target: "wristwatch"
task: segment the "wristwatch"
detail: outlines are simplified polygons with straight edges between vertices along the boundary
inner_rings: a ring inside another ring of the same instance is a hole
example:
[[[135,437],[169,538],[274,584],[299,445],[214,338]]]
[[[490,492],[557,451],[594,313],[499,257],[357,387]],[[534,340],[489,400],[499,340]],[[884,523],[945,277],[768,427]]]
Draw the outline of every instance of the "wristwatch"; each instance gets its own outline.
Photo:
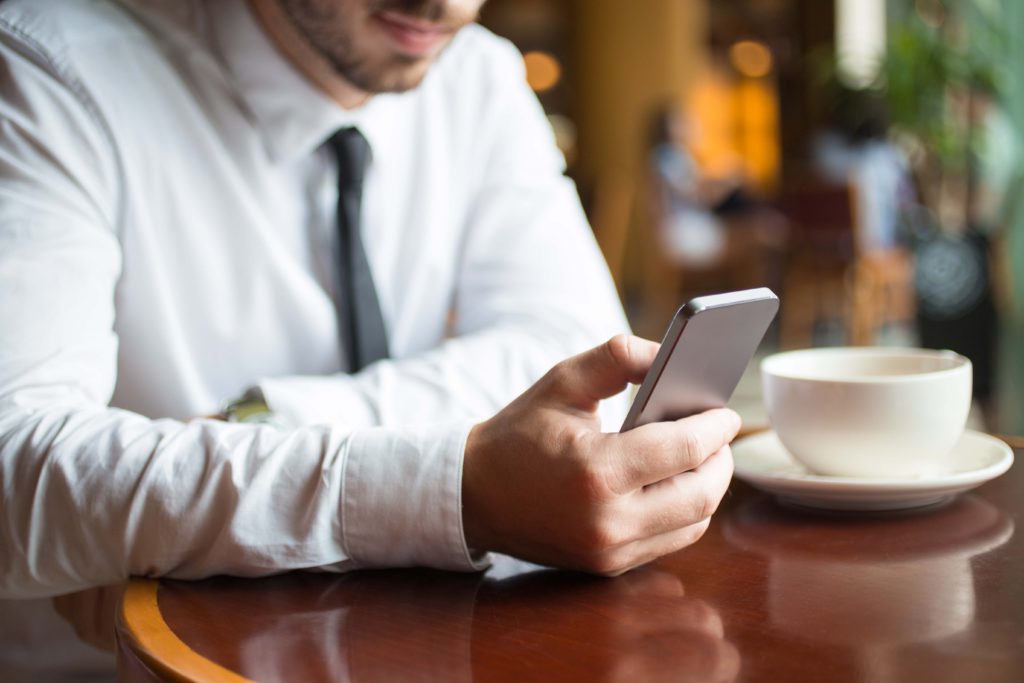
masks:
[[[287,427],[282,419],[269,408],[262,391],[257,385],[246,390],[244,394],[238,398],[227,402],[221,410],[225,420],[229,422],[261,424],[265,424],[283,429]]]

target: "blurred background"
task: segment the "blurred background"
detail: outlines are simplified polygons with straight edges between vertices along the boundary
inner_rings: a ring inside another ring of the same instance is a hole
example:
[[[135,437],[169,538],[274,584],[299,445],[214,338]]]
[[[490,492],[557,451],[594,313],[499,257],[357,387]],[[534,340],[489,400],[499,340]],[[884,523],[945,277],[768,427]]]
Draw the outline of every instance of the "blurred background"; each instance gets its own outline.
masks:
[[[761,350],[834,345],[909,345],[952,349],[971,357],[975,370],[975,426],[1007,434],[1024,434],[1024,82],[1024,2],[1008,0],[488,0],[481,21],[523,51],[527,79],[544,106],[637,334],[658,339],[679,303],[701,293],[766,285],[779,293],[783,307]],[[736,395],[756,401],[757,381],[755,363]]]

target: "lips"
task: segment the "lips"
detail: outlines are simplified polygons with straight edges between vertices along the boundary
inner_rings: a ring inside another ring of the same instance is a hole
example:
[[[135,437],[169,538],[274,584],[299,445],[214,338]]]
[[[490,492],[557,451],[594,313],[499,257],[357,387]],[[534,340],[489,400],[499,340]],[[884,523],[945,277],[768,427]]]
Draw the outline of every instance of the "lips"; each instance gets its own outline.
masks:
[[[449,26],[391,11],[383,11],[372,15],[374,19],[401,52],[416,57],[425,57],[435,52],[451,33]]]

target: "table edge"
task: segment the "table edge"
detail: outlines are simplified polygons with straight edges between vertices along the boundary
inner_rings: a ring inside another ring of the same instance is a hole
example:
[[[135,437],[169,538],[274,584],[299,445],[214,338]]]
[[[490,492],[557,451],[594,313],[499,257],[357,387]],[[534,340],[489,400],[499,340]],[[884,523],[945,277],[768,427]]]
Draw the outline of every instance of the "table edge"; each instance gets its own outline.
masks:
[[[179,638],[162,617],[157,599],[160,582],[155,579],[134,579],[129,580],[117,614],[116,630],[118,639],[154,673],[162,679],[180,682],[211,681],[218,683],[253,683],[252,681],[208,659],[191,648]]]

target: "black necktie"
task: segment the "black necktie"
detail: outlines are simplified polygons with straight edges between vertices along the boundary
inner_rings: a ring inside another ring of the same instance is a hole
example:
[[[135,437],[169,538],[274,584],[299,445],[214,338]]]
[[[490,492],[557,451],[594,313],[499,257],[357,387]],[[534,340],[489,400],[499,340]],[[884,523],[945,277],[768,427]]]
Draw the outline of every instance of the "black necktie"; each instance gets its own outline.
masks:
[[[363,246],[360,231],[360,213],[363,179],[369,156],[369,145],[362,135],[356,128],[345,128],[333,135],[328,142],[336,157],[338,165],[338,208],[337,217],[339,240],[338,294],[336,301],[340,339],[350,372],[356,372],[372,362],[389,357],[387,337],[372,276]]]

